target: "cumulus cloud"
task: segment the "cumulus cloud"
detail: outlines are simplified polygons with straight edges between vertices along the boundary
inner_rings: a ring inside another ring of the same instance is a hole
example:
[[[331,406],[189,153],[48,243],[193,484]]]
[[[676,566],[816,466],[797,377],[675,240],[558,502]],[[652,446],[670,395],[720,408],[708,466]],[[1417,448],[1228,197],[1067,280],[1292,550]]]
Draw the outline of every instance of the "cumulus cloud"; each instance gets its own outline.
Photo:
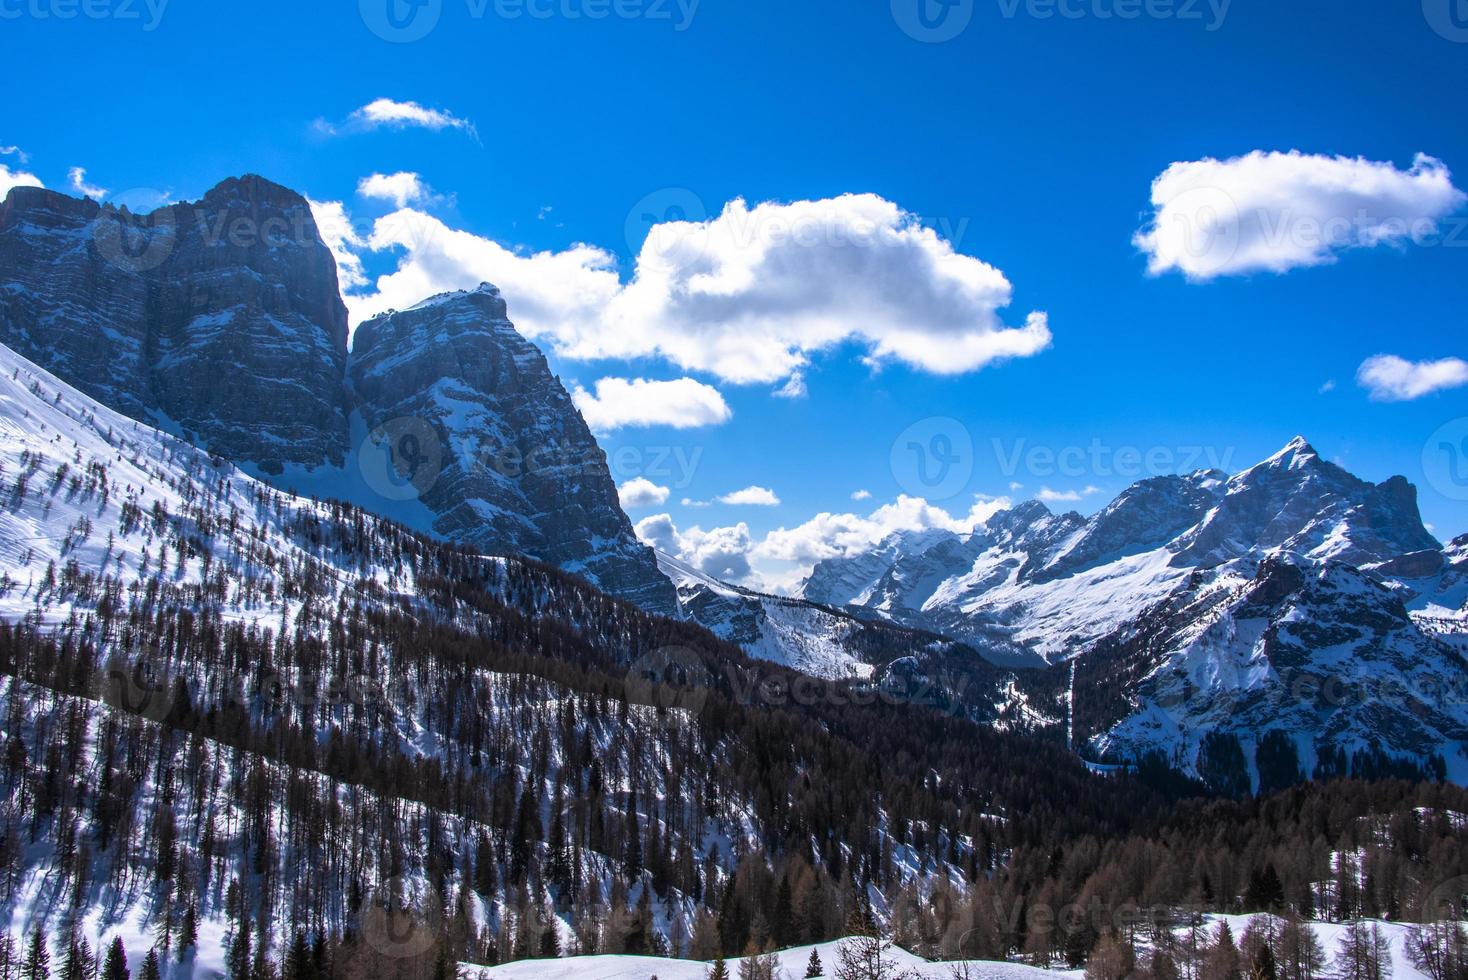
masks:
[[[770,489],[753,485],[743,489],[719,496],[715,499],[721,504],[740,506],[777,506],[781,503],[777,495]]]
[[[866,516],[849,513],[821,513],[793,528],[782,527],[769,533],[760,545],[760,556],[768,559],[810,565],[823,559],[865,553],[894,532],[938,528],[965,533],[988,520],[993,514],[1010,506],[1008,498],[977,498],[967,513],[954,514],[921,498],[901,495],[895,501],[881,506]]]
[[[336,260],[340,287],[344,290],[356,289],[366,286],[368,281],[359,251],[365,244],[354,228],[342,202],[320,202],[307,199],[321,238]]]
[[[1030,313],[1021,326],[1009,326],[999,314],[1011,301],[1012,286],[998,268],[957,252],[950,243],[891,202],[868,194],[786,204],[732,202],[712,220],[657,224],[645,241],[626,282],[612,253],[583,243],[559,252],[524,253],[447,225],[420,210],[405,207],[376,221],[366,247],[402,251],[396,271],[377,279],[375,292],[348,297],[354,323],[389,308],[406,308],[432,295],[493,281],[512,301],[511,315],[527,337],[546,340],[562,357],[586,360],[658,356],[686,370],[701,371],[733,383],[777,383],[787,398],[804,394],[803,369],[816,353],[855,343],[873,367],[895,362],[936,374],[967,373],[1003,359],[1032,356],[1048,346],[1052,338],[1045,313]]]
[[[86,197],[98,200],[106,197],[108,193],[107,189],[86,182],[86,170],[81,167],[71,167],[68,172],[68,181],[72,190]]]
[[[722,424],[732,418],[732,411],[717,389],[690,378],[662,381],[609,377],[596,381],[594,394],[577,385],[572,392],[573,401],[593,431],[604,433],[627,427],[642,427],[662,425],[683,429]]]
[[[872,495],[870,491],[865,489],[858,489],[851,494],[850,497],[853,501],[863,501],[871,498]]]
[[[33,174],[17,170],[11,170],[6,164],[0,163],[0,200],[14,187],[40,187],[44,186],[40,179]]]
[[[1153,276],[1176,270],[1194,282],[1259,271],[1284,272],[1294,268],[1332,263],[1343,250],[1426,241],[1439,235],[1439,221],[1461,207],[1468,198],[1455,186],[1444,162],[1420,153],[1407,171],[1391,163],[1336,156],[1256,151],[1222,161],[1214,158],[1173,163],[1152,182],[1151,200],[1154,210],[1150,223],[1134,235],[1133,243],[1148,256],[1148,270]]]
[[[1078,502],[1084,498],[1101,492],[1100,488],[1095,486],[1087,486],[1083,489],[1077,490],[1056,491],[1048,487],[1042,487],[1035,497],[1041,501],[1047,503],[1068,502]]]
[[[630,480],[619,488],[619,500],[623,509],[641,508],[665,504],[670,494],[669,487],[660,486],[643,477],[637,477]]]
[[[316,131],[327,136],[368,131],[383,128],[421,128],[433,131],[452,130],[464,131],[477,139],[477,131],[472,123],[447,110],[428,107],[414,101],[400,101],[387,98],[378,98],[353,111],[344,123],[338,124],[319,118],[315,124]]]
[[[1367,390],[1371,399],[1378,401],[1409,401],[1440,391],[1468,385],[1468,361],[1453,357],[1432,361],[1410,361],[1399,356],[1382,354],[1371,357],[1362,363],[1357,373],[1358,384]]]
[[[418,173],[402,171],[392,174],[374,173],[360,180],[357,189],[359,195],[365,198],[392,201],[398,208],[424,200],[428,195],[428,190]]]
[[[869,515],[821,513],[797,527],[773,530],[761,540],[755,540],[744,523],[708,531],[696,526],[681,532],[670,515],[661,514],[639,521],[635,528],[641,540],[715,577],[773,591],[787,591],[808,576],[815,563],[826,558],[858,555],[870,550],[893,532],[939,528],[965,534],[1011,504],[1006,498],[977,498],[967,513],[955,515],[920,498],[903,496],[876,509]],[[730,574],[716,573],[713,568],[729,569]]]
[[[659,514],[644,519],[635,525],[635,531],[642,541],[685,562],[705,574],[723,581],[758,586],[762,582],[751,566],[749,558],[753,545],[748,526],[744,523],[708,530],[695,526],[680,532],[669,515]]]

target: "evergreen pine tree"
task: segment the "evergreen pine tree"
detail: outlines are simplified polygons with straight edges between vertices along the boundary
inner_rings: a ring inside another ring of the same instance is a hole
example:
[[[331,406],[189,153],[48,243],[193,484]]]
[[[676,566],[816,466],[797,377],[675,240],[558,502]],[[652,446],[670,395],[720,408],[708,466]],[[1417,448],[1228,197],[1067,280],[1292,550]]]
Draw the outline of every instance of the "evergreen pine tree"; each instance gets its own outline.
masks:
[[[805,975],[805,980],[816,980],[824,975],[823,965],[821,961],[817,950],[813,949],[808,963]]]
[[[127,963],[126,951],[120,936],[115,936],[107,952],[101,974],[101,980],[129,980],[130,974]]]
[[[47,944],[47,938],[39,925],[32,935],[21,973],[23,980],[49,980],[49,952]]]
[[[707,975],[707,980],[730,980],[730,975],[724,959],[721,956],[715,959]]]
[[[161,966],[159,954],[156,949],[150,949],[146,957],[138,980],[161,980]]]

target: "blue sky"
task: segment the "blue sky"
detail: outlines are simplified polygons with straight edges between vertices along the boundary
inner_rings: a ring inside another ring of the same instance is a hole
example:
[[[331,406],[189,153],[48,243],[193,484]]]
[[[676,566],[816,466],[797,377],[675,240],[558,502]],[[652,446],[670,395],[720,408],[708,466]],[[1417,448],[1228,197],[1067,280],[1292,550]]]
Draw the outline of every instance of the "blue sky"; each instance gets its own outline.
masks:
[[[866,3],[703,0],[451,0],[399,13],[421,39],[387,41],[386,0],[321,4],[179,0],[0,0],[13,91],[0,120],[0,165],[63,189],[78,166],[86,184],[114,199],[155,191],[188,200],[226,176],[256,171],[339,209],[351,222],[370,297],[380,277],[410,266],[383,297],[401,300],[420,284],[508,266],[510,315],[531,306],[511,286],[557,294],[580,283],[630,282],[653,217],[716,220],[731,200],[782,205],[868,194],[860,214],[901,213],[879,236],[825,249],[841,276],[796,297],[825,265],[802,266],[852,214],[851,202],[811,214],[772,210],[774,230],[796,234],[762,259],[801,267],[766,291],[763,274],[732,297],[743,321],[670,356],[667,341],[691,321],[664,315],[659,339],[640,335],[650,300],[631,298],[617,315],[596,316],[599,297],[543,316],[538,335],[568,387],[596,393],[599,380],[689,381],[680,389],[607,390],[604,441],[621,484],[640,475],[669,492],[663,504],[632,508],[634,521],[665,513],[681,547],[710,554],[709,569],[783,585],[815,554],[932,513],[912,502],[872,515],[905,492],[960,518],[984,497],[1077,496],[1051,506],[1096,509],[1139,474],[1205,465],[1242,469],[1304,433],[1322,453],[1371,480],[1402,472],[1420,487],[1423,515],[1443,539],[1468,530],[1468,489],[1443,444],[1468,450],[1464,312],[1468,307],[1468,226],[1454,188],[1468,188],[1468,134],[1460,108],[1468,83],[1468,13],[1439,0],[1394,3],[961,0],[943,18],[935,0]],[[1251,219],[1341,216],[1351,248],[1279,240],[1190,263],[1158,244],[1154,274],[1133,236],[1154,218],[1153,184],[1172,164],[1235,160],[1218,171],[1173,171],[1225,194]],[[779,338],[801,381],[769,377],[769,357],[739,371],[749,339],[783,318],[790,302],[806,317],[795,341]],[[431,234],[459,249],[404,248],[402,228],[368,244],[375,220],[405,209],[432,216]],[[708,422],[695,428],[611,424],[661,399]],[[417,199],[358,193],[363,177],[415,173]],[[377,99],[441,112],[398,125],[360,112]],[[953,283],[1000,273],[1013,294],[953,297]],[[748,486],[772,490],[777,506],[716,502]],[[1044,313],[1049,345],[1018,336],[1032,313]],[[908,264],[938,257],[930,282],[912,288]],[[1410,363],[1376,362],[1372,391],[1357,379],[1365,361],[1385,353]],[[870,293],[883,306],[880,329],[861,322]],[[1367,187],[1363,198],[1331,196],[1342,177]],[[1306,156],[1236,162],[1247,154],[1294,151]],[[954,374],[1002,349],[1021,353]],[[1399,219],[1413,229],[1404,237],[1379,226]]]

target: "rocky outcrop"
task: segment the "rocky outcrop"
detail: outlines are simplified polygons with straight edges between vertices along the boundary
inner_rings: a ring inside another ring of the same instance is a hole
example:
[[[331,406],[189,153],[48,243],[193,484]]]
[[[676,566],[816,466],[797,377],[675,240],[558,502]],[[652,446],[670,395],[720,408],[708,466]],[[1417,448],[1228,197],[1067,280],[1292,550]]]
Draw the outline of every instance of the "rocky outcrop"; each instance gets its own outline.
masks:
[[[172,205],[144,216],[37,188],[15,188],[0,207],[0,340],[107,404],[186,435],[215,453],[277,474],[286,465],[341,464],[346,457],[348,408],[342,384],[346,362],[347,319],[331,254],[321,242],[306,199],[258,176],[222,182],[197,202]]]
[[[355,333],[350,375],[359,411],[373,432],[415,439],[416,464],[432,466],[433,472],[413,474],[421,500],[433,512],[433,532],[482,552],[526,554],[581,575],[610,593],[630,599],[649,610],[676,615],[677,601],[671,583],[658,571],[652,549],[638,542],[622,509],[603,453],[541,352],[515,330],[499,290],[487,284],[474,291],[437,296],[409,310],[386,314],[362,324]]]
[[[312,490],[412,521],[399,503],[425,504],[424,529],[487,554],[526,554],[583,576],[605,591],[662,614],[678,614],[675,592],[621,510],[604,456],[541,353],[515,331],[495,288],[431,300],[410,311],[385,315],[359,328],[354,353],[348,354],[348,324],[332,255],[322,242],[305,197],[255,175],[223,181],[197,202],[172,205],[143,216],[39,188],[14,188],[0,207],[0,341],[112,408],[186,437],[211,451],[292,486],[306,479]],[[349,426],[354,411],[360,411],[374,441],[389,441],[392,471],[372,473],[364,490],[354,473],[371,447],[354,445]],[[411,445],[412,472],[395,472]]]

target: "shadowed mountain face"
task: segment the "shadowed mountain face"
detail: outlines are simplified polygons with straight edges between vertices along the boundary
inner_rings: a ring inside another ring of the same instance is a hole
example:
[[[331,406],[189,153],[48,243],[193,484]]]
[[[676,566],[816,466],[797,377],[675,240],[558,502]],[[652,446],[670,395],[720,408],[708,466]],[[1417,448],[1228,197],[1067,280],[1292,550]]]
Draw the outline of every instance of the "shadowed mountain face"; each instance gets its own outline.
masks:
[[[299,195],[254,175],[222,182],[198,202],[175,204],[142,217],[38,188],[15,188],[0,206],[0,340],[119,410],[189,434],[214,452],[278,473],[285,464],[341,464],[346,456],[348,406],[342,384],[347,353],[347,315],[339,293],[334,260],[320,239],[307,201]]]
[[[516,333],[494,288],[431,300],[414,310],[384,315],[362,327],[352,352],[333,256],[322,242],[305,197],[255,175],[222,182],[197,202],[175,204],[142,217],[38,188],[14,188],[0,207],[0,341],[116,410],[182,434],[220,456],[289,482],[309,473],[314,490],[394,514],[408,497],[428,507],[424,523],[444,538],[487,553],[529,555],[584,576],[603,589],[658,613],[677,614],[676,594],[620,508],[604,456],[540,352]],[[385,443],[395,471],[384,485],[354,479],[361,450]],[[433,463],[430,480],[405,471],[399,450],[409,443]],[[371,435],[361,446],[350,435],[358,413]]]
[[[375,432],[391,431],[405,419],[428,423],[441,450],[438,474],[424,486],[421,500],[433,513],[433,532],[482,552],[528,554],[583,576],[601,588],[661,614],[678,614],[673,586],[657,569],[652,549],[637,541],[630,522],[620,507],[604,454],[541,352],[515,330],[498,289],[482,285],[478,290],[435,297],[409,310],[382,315],[357,328],[351,362],[351,381],[364,422]]]

